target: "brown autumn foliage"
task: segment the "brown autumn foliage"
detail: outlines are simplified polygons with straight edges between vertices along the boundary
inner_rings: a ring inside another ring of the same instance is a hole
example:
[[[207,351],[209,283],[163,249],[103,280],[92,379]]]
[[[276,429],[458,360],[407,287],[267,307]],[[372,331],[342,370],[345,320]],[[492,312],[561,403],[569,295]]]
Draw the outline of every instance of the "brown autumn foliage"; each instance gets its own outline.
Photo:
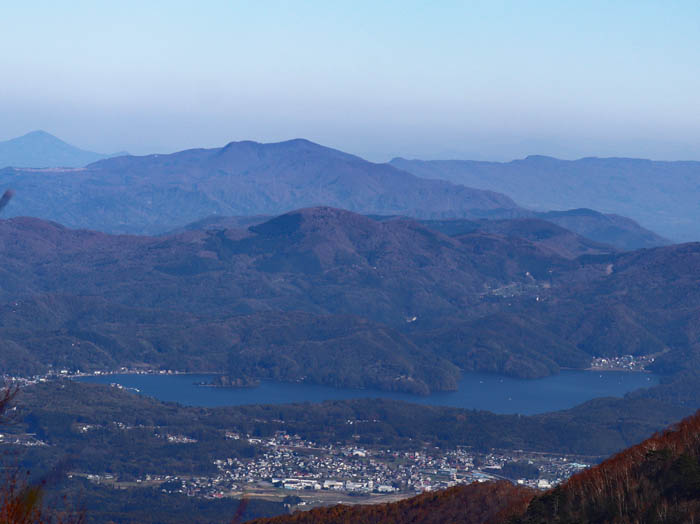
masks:
[[[635,446],[615,455],[597,466],[584,471],[572,477],[564,484],[534,499],[525,514],[510,522],[527,524],[538,523],[591,522],[628,524],[645,523],[684,523],[700,522],[700,410],[696,414]]]
[[[459,486],[440,491],[426,493],[390,504],[364,505],[340,505],[266,519],[259,519],[251,522],[257,524],[314,524],[331,523],[335,524],[414,523],[437,524],[456,522],[468,524],[500,522],[514,514],[522,513],[537,491],[531,489],[514,485],[505,481],[476,483],[465,486]]]

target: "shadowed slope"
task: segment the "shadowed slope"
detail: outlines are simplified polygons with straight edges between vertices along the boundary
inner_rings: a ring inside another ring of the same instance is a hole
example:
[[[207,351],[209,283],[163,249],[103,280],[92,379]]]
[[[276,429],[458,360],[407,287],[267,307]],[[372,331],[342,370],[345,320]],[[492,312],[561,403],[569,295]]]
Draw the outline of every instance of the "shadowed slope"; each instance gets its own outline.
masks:
[[[578,522],[585,523],[615,523],[695,522],[700,516],[700,411],[660,434],[614,456],[597,466],[576,475],[561,486],[533,500],[525,514],[511,522],[526,524]]]

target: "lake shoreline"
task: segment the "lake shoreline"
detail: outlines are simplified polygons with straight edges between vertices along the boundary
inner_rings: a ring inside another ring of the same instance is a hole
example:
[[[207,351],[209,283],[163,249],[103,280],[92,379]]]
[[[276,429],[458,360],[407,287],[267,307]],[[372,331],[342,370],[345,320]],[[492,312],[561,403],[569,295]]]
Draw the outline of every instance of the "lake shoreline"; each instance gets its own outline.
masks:
[[[567,409],[597,397],[621,397],[631,391],[656,385],[659,377],[650,373],[608,372],[604,374],[581,370],[563,370],[558,375],[537,379],[522,379],[483,373],[465,373],[457,391],[432,393],[426,396],[373,389],[335,388],[311,383],[262,381],[256,387],[224,387],[209,385],[201,386],[203,382],[211,382],[219,374],[118,374],[75,377],[75,380],[106,385],[119,384],[119,387],[137,389],[139,394],[146,395],[160,400],[194,406],[211,407],[265,404],[269,405],[374,398],[392,399],[417,404],[441,406],[490,411],[495,413],[527,415]]]

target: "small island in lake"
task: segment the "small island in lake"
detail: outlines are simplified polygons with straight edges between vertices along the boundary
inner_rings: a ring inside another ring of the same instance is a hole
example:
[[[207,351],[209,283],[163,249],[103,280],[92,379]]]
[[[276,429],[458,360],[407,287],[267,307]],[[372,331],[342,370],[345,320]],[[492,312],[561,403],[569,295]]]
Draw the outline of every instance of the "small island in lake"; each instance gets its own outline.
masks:
[[[211,382],[202,382],[197,385],[216,387],[233,388],[254,388],[260,386],[260,380],[249,377],[236,377],[236,378],[226,375],[218,375],[211,380]]]

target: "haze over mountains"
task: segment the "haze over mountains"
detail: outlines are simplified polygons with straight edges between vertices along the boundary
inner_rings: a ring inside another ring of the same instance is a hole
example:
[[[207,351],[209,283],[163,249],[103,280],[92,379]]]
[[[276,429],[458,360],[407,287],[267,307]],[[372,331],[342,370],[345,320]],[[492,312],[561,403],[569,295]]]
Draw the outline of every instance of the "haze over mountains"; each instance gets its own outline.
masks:
[[[0,167],[31,167],[35,168],[48,167],[81,167],[101,159],[117,156],[126,155],[126,151],[112,154],[102,154],[84,150],[75,147],[44,131],[38,130],[16,138],[0,142]]]
[[[543,218],[596,241],[613,245],[621,249],[634,249],[667,244],[667,240],[625,218],[584,209],[544,214],[522,208],[506,195],[413,176],[386,164],[375,164],[354,156],[304,140],[292,140],[274,144],[239,142],[215,149],[195,149],[167,155],[125,156],[93,163],[86,168],[41,170],[8,168],[0,170],[0,186],[15,188],[17,195],[5,216],[34,216],[56,221],[65,225],[119,233],[162,233],[206,218],[212,223],[226,216],[271,216],[302,207],[328,205],[372,215],[402,215],[424,219],[459,218]],[[35,138],[41,142],[46,137],[39,132]],[[68,165],[57,162],[52,166]]]
[[[483,371],[533,379],[557,373],[563,368],[586,369],[594,357],[628,355],[654,357],[652,370],[665,374],[660,385],[616,399],[600,399],[566,412],[528,419],[388,405],[383,415],[367,415],[376,433],[396,424],[396,411],[404,418],[402,429],[390,429],[406,441],[424,442],[435,437],[462,445],[492,446],[500,437],[510,447],[537,440],[538,450],[616,450],[667,418],[693,410],[700,401],[700,276],[700,243],[669,245],[667,240],[624,217],[583,208],[560,211],[531,211],[504,194],[419,177],[386,164],[377,164],[303,140],[274,144],[232,143],[223,148],[187,150],[170,155],[128,156],[97,161],[84,168],[0,169],[0,187],[13,187],[0,202],[11,213],[54,217],[80,230],[40,218],[16,217],[0,220],[0,366],[4,372],[25,375],[55,369],[107,370],[121,367],[217,373],[217,384],[249,384],[265,379],[426,394],[455,389],[464,371]],[[354,439],[356,428],[345,428],[351,403],[313,409],[292,407],[296,422],[272,411],[253,420],[273,431],[273,424],[321,427],[335,439],[344,430]],[[28,432],[60,427],[69,449],[82,449],[84,437],[72,414],[64,414],[30,419]],[[385,508],[389,512],[444,515],[440,495]],[[505,502],[511,489],[500,484],[493,489],[474,487],[447,495],[464,503],[467,495]],[[663,476],[677,467],[676,456],[642,464]],[[204,449],[221,436],[220,427],[198,434]],[[80,460],[104,465],[108,458],[94,449]],[[193,412],[171,407],[169,413],[185,419]],[[515,495],[529,501],[535,493],[515,488]],[[329,429],[327,408],[342,422]],[[104,438],[117,439],[109,430],[98,414]],[[547,511],[526,515],[522,522],[534,522]],[[569,505],[566,491],[549,496]],[[126,450],[137,441],[120,441]]]
[[[630,250],[667,245],[673,242],[641,226],[633,220],[616,214],[605,214],[585,208],[562,211],[534,212],[534,216],[542,220],[554,223],[562,227],[594,240],[612,245],[624,250]]]
[[[0,184],[14,187],[17,194],[5,211],[54,217],[68,225],[114,232],[162,232],[189,218],[198,219],[174,235],[159,237],[113,235],[69,229],[43,220],[20,218],[0,221],[3,282],[0,297],[7,305],[5,365],[37,370],[49,365],[84,366],[151,365],[233,373],[241,376],[311,381],[335,385],[370,386],[419,392],[454,388],[461,370],[481,370],[535,378],[558,372],[560,367],[585,368],[592,356],[660,353],[657,365],[679,373],[687,368],[677,362],[696,358],[693,317],[678,303],[661,310],[672,269],[679,266],[670,297],[687,292],[681,304],[695,307],[694,276],[682,269],[694,267],[695,244],[627,253],[623,251],[666,245],[667,241],[626,218],[585,209],[533,213],[502,194],[417,177],[386,164],[377,164],[300,139],[273,144],[235,142],[218,149],[194,149],[168,155],[126,156],[98,161],[85,168],[36,170],[8,168],[0,171]],[[351,211],[326,206],[279,213],[322,200]],[[650,274],[658,261],[667,258],[665,275]],[[652,286],[636,287],[638,281],[657,281],[665,295]],[[207,340],[207,355],[195,352],[203,337]],[[379,364],[370,369],[361,365],[368,360]]]
[[[422,161],[396,158],[391,161],[391,165],[423,177],[449,180],[455,183],[506,193],[524,207],[539,210],[562,210],[574,208],[590,208],[607,213],[613,213],[629,217],[664,236],[679,241],[700,240],[700,208],[697,203],[700,195],[700,161],[656,161],[628,158],[587,158],[571,161],[542,156],[529,156],[525,159],[508,162],[494,162],[451,160]]]
[[[422,217],[479,217],[520,211],[519,207],[506,195],[468,188],[443,181],[422,179],[385,164],[373,164],[357,157],[303,140],[275,143],[235,142],[218,149],[194,149],[168,155],[128,156],[100,161],[78,170],[41,172],[13,169],[0,170],[0,186],[11,186],[18,193],[10,213],[51,219],[71,227],[86,227],[110,232],[159,233],[213,214],[234,215],[277,214],[298,208],[316,205],[329,205],[366,213],[387,214],[403,214]]]
[[[0,169],[0,184],[14,186],[17,194],[6,211],[54,217],[65,224],[113,232],[162,232],[188,218],[199,219],[173,235],[158,237],[114,235],[66,228],[44,220],[17,218],[0,222],[1,298],[7,305],[1,326],[8,327],[3,363],[25,371],[43,369],[48,365],[95,368],[122,365],[153,365],[288,380],[305,379],[326,384],[426,392],[454,388],[461,370],[481,370],[535,378],[558,372],[560,367],[584,368],[594,355],[670,353],[657,364],[679,373],[678,359],[695,358],[694,321],[677,307],[661,312],[652,286],[621,297],[614,283],[630,274],[632,281],[653,278],[646,274],[666,252],[680,253],[692,268],[694,245],[626,254],[622,251],[665,245],[665,240],[628,219],[585,209],[536,213],[523,208],[505,195],[417,177],[386,164],[376,164],[302,139],[273,144],[235,142],[218,149],[195,149],[167,155],[127,156],[98,161],[82,169]],[[675,276],[674,289],[689,290],[685,302],[695,304],[692,273]],[[310,207],[275,216],[293,207],[321,201],[350,209]],[[206,338],[206,353],[194,351]]]

